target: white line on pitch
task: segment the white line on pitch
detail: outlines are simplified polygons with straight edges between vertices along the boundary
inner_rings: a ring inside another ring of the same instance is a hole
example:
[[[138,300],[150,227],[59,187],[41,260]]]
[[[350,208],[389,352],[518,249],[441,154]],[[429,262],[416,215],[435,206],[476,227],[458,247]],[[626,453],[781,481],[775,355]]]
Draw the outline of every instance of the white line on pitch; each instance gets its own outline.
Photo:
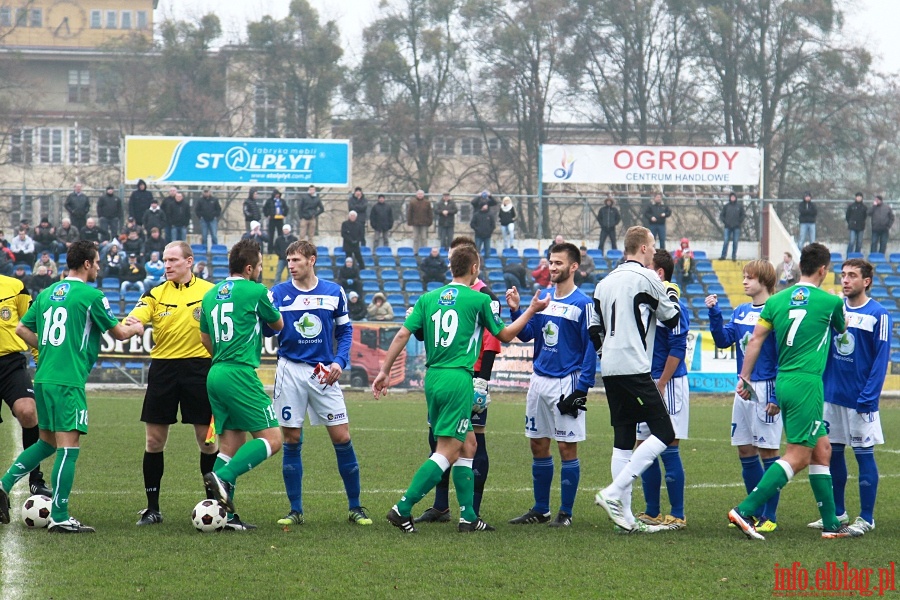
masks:
[[[0,552],[2,568],[0,578],[0,597],[4,600],[16,600],[22,597],[25,584],[28,580],[26,566],[26,559],[21,542],[21,527],[12,524],[3,527],[0,536]],[[18,510],[25,498],[21,484],[9,494],[11,509],[11,522],[14,515],[18,517]],[[16,453],[21,443],[21,429],[16,419],[10,419],[9,428],[13,433],[12,451]]]

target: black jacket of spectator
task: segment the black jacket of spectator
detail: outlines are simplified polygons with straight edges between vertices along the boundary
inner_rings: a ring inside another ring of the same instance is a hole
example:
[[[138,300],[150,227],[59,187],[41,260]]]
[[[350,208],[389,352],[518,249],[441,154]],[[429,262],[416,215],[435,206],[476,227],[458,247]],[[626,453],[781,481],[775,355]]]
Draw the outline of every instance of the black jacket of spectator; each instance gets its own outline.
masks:
[[[122,201],[117,195],[105,193],[99,197],[97,205],[97,213],[98,217],[110,219],[121,219],[123,214],[123,206]]]
[[[352,321],[361,321],[367,319],[367,306],[357,292],[357,297],[356,302],[348,301],[347,306],[349,316]]]
[[[668,206],[664,203],[659,203],[651,202],[645,209],[643,215],[647,226],[652,225],[663,225],[666,223],[666,219],[672,214]],[[656,217],[656,221],[655,223],[651,221],[651,217]]]
[[[300,196],[298,214],[299,218],[305,220],[310,220],[316,218],[317,216],[325,211],[324,206],[319,195],[317,194],[313,196],[308,193],[305,193]]]
[[[136,239],[132,239],[126,238],[122,244],[122,250],[127,254],[134,254],[138,257],[139,261],[143,262],[143,254],[144,244],[140,238]],[[145,258],[149,261],[149,255]]]
[[[342,223],[341,228],[341,235],[343,242],[343,247],[345,251],[358,249],[364,240],[365,232],[363,223],[357,217],[356,221],[347,220]]]
[[[161,235],[157,238],[154,239],[152,235],[147,237],[144,243],[144,247],[143,256],[147,257],[148,261],[153,251],[159,252],[160,257],[161,259],[167,242]]]
[[[167,197],[163,203],[162,209],[165,213],[169,225],[173,227],[187,227],[190,222],[190,205],[186,199],[182,199],[180,202],[171,197]]]
[[[476,236],[480,238],[485,238],[490,237],[495,229],[495,221],[493,216],[487,211],[483,211],[479,210],[473,214],[470,224]]]
[[[356,211],[358,216],[358,220],[364,224],[366,223],[368,212],[368,200],[363,193],[359,199],[353,194],[351,194],[348,199],[348,211]]]
[[[854,202],[850,203],[846,211],[846,220],[849,230],[857,231],[861,231],[865,230],[867,217],[868,217],[868,208],[864,202]]]
[[[244,200],[242,208],[243,214],[245,221],[250,221],[254,220],[258,221],[262,221],[262,213],[258,201],[251,197]]]
[[[202,195],[195,200],[195,213],[198,218],[208,221],[212,221],[218,219],[221,214],[221,207],[219,199],[211,195],[207,197],[201,194]]]
[[[377,231],[388,231],[393,228],[394,222],[393,208],[386,202],[383,203],[377,202],[371,206],[369,222],[373,229]]]
[[[276,201],[274,195],[267,199],[262,209],[263,215],[271,219],[276,216]],[[287,202],[283,197],[280,197],[281,203],[281,215],[286,218],[289,213]]]
[[[68,211],[73,220],[86,218],[90,209],[90,202],[87,196],[83,193],[78,193],[72,192],[67,197],[64,204],[64,208]]]
[[[272,253],[278,256],[279,259],[286,260],[286,248],[292,243],[299,240],[294,234],[283,235],[281,232],[273,243]]]
[[[438,226],[441,227],[450,227],[455,225],[456,216],[458,209],[455,201],[451,199],[445,201],[443,198],[435,204],[434,211],[437,216]],[[447,211],[447,215],[443,215],[443,211]]]
[[[85,226],[80,233],[80,239],[90,241],[96,244],[106,241],[105,231],[95,224],[94,227]]]
[[[54,278],[47,274],[43,275],[37,274],[32,276],[31,281],[30,292],[34,295],[45,289],[55,282]]]
[[[168,221],[167,214],[162,209],[158,208],[154,210],[151,208],[144,212],[142,219],[144,229],[149,232],[151,228],[156,227],[163,233],[168,228]]]
[[[423,259],[420,265],[420,269],[422,273],[423,283],[427,283],[431,281],[446,282],[446,271],[448,270],[447,259],[440,256],[435,257],[430,255]]]
[[[737,200],[733,201],[729,200],[721,209],[720,214],[720,219],[726,229],[740,228],[745,217],[745,209],[742,202]]]
[[[621,221],[621,216],[617,207],[612,204],[606,204],[600,208],[596,218],[601,228],[606,229],[614,229]]]
[[[799,223],[816,223],[817,207],[810,199],[809,203],[802,199],[799,204]]]
[[[525,265],[520,262],[516,262],[512,263],[508,263],[503,269],[503,273],[507,273],[512,275],[517,278],[519,282],[517,286],[519,290],[527,289],[527,271]]]
[[[133,190],[129,198],[129,216],[133,217],[138,225],[143,225],[143,216],[150,207],[153,197],[152,193],[147,189],[146,182],[142,179],[138,181],[137,189]]]
[[[474,198],[471,202],[474,211],[480,211],[481,207],[485,205],[489,207],[493,207],[498,204],[495,198],[490,194],[485,195],[479,195]]]
[[[345,265],[338,270],[336,280],[344,288],[346,292],[354,291],[358,294],[362,295],[362,283],[360,279],[360,270],[355,264],[349,267]]]
[[[50,246],[56,242],[56,230],[48,223],[43,222],[34,228],[34,229],[32,238],[36,244],[41,244],[42,249],[49,249]]]
[[[56,231],[56,239],[63,244],[70,244],[76,241],[80,238],[80,232],[76,229],[74,225],[71,225],[67,228],[60,226]]]
[[[121,274],[121,279],[124,281],[133,282],[142,281],[147,278],[145,268],[139,263],[132,264],[129,262],[122,266],[120,270]]]

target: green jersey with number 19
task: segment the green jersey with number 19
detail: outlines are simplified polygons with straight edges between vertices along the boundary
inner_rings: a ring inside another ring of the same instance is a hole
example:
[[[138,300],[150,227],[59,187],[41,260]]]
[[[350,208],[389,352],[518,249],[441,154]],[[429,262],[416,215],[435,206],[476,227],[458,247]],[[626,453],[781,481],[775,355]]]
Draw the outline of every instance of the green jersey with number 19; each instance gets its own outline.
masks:
[[[66,278],[41,292],[20,322],[37,335],[39,354],[34,382],[83,388],[99,354],[102,334],[118,324],[107,299],[101,291],[76,278]]]
[[[280,317],[280,312],[273,306],[265,286],[239,277],[229,277],[212,288],[204,296],[202,302],[202,316],[200,322],[200,331],[209,335],[213,345],[212,364],[225,362],[245,365],[255,368],[259,367],[262,345],[261,320],[267,323],[275,323]]]
[[[778,372],[796,372],[821,376],[824,371],[829,349],[830,331],[831,327],[842,332],[846,328],[845,321],[844,304],[841,298],[824,291],[810,284],[800,283],[769,297],[760,313],[759,324],[774,330],[778,344]]]
[[[403,326],[413,332],[423,330],[426,355],[426,367],[455,368],[465,368],[471,372],[480,353],[483,329],[487,328],[495,336],[505,327],[499,313],[499,303],[480,291],[473,291],[467,286],[452,283],[420,297]]]

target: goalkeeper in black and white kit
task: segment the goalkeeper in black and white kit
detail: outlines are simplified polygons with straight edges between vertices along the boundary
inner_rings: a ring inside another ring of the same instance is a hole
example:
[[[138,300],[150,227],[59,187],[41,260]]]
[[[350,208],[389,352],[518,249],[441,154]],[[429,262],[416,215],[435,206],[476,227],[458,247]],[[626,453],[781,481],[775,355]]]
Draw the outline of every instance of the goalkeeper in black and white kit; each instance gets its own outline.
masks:
[[[626,531],[638,533],[654,533],[665,528],[637,521],[631,511],[632,482],[642,474],[675,439],[675,432],[659,391],[651,375],[651,360],[657,320],[669,329],[677,326],[681,317],[676,291],[668,291],[652,267],[656,240],[647,228],[636,226],[628,229],[625,236],[624,262],[600,282],[595,289],[593,318],[590,327],[591,338],[598,353],[602,353],[601,370],[614,431],[614,445],[611,463],[613,482],[596,494],[595,501],[605,510],[616,525]],[[636,424],[646,422],[650,436],[635,450]]]

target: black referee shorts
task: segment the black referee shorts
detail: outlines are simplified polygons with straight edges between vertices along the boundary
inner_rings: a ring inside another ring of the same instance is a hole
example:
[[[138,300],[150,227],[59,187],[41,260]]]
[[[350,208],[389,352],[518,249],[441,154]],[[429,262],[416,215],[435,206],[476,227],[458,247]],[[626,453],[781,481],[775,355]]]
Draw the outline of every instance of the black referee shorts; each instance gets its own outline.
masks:
[[[658,389],[650,373],[602,377],[604,384],[610,412],[611,423],[612,427],[631,425],[669,417]]]
[[[206,387],[208,374],[211,364],[211,358],[187,358],[183,359],[151,359],[148,375],[148,384],[140,420],[147,423],[164,424],[175,424],[180,404],[182,423],[197,424],[209,424],[212,415]]]
[[[28,368],[28,362],[24,353],[14,352],[0,357],[0,396],[11,409],[16,400],[25,397],[34,399],[34,391],[31,377]]]

